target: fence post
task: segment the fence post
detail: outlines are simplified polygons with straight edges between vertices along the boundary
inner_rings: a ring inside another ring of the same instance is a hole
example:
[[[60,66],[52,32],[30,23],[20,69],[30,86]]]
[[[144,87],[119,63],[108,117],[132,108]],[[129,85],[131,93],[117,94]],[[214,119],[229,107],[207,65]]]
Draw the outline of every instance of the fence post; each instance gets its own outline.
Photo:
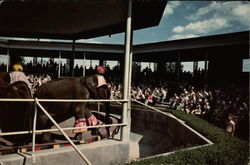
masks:
[[[36,161],[35,162],[35,157],[33,153],[35,152],[35,145],[36,139],[36,135],[35,130],[36,132],[36,127],[37,113],[37,103],[36,105],[37,98],[35,98],[34,107],[34,114],[33,123],[32,138],[32,163],[33,165]]]
[[[98,102],[98,112],[100,112],[100,102]]]

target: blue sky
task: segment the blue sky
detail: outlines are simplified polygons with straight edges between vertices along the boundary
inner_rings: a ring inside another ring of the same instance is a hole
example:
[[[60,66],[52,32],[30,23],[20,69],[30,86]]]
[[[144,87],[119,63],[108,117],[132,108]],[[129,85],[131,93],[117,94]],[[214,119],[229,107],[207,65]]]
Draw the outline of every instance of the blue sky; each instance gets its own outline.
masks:
[[[246,1],[180,1],[169,1],[166,7],[162,18],[159,26],[148,28],[141,30],[134,31],[134,36],[133,43],[136,44],[148,43],[164,41],[180,39],[196,37],[214,35],[219,34],[236,32],[250,30],[250,3]],[[122,44],[124,41],[124,33],[121,33],[110,36],[112,37],[106,36],[95,38],[88,40],[81,40],[77,42],[88,42]]]

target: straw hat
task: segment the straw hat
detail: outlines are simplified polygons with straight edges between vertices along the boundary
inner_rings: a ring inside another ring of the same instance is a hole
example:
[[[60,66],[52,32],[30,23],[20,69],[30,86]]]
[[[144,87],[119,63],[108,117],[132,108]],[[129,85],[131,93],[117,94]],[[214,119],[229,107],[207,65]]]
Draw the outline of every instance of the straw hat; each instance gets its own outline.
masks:
[[[15,64],[12,66],[13,70],[14,71],[23,71],[23,68],[21,64]]]

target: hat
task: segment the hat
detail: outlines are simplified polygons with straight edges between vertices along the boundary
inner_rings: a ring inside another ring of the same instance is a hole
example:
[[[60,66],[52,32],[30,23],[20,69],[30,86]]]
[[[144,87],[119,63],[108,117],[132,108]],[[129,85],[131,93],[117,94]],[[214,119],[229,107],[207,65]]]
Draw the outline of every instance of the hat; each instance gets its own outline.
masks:
[[[97,73],[100,74],[104,74],[105,72],[105,67],[103,66],[98,66],[97,69]]]
[[[15,64],[12,66],[13,70],[14,71],[23,71],[23,68],[21,64]]]

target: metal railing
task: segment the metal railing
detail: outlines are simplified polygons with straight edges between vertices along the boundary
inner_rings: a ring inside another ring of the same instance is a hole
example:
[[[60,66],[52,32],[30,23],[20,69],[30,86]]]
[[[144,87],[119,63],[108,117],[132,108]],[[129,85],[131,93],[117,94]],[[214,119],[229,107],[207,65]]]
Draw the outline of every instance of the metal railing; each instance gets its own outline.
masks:
[[[123,99],[119,100],[115,100],[99,99],[94,99],[88,100],[84,99],[73,99],[75,100],[69,99],[37,99],[39,98],[31,99],[13,99],[9,98],[7,99],[0,99],[0,102],[34,102],[34,110],[33,125],[33,129],[28,131],[24,131],[10,132],[0,133],[0,136],[15,135],[25,134],[29,134],[32,133],[32,163],[35,163],[35,156],[34,158],[35,147],[36,133],[53,132],[57,131],[61,132],[66,139],[72,146],[75,151],[76,151],[86,164],[91,165],[91,163],[77,147],[64,131],[67,130],[81,129],[94,128],[108,127],[115,126],[124,126],[128,125],[128,123],[110,124],[92,126],[80,127],[75,127],[61,128],[57,123],[40,103],[41,102],[98,102],[98,112],[100,108],[100,102],[116,102],[118,101],[124,103],[129,101]],[[58,129],[50,129],[36,130],[37,110],[37,105],[53,123],[56,127]]]

